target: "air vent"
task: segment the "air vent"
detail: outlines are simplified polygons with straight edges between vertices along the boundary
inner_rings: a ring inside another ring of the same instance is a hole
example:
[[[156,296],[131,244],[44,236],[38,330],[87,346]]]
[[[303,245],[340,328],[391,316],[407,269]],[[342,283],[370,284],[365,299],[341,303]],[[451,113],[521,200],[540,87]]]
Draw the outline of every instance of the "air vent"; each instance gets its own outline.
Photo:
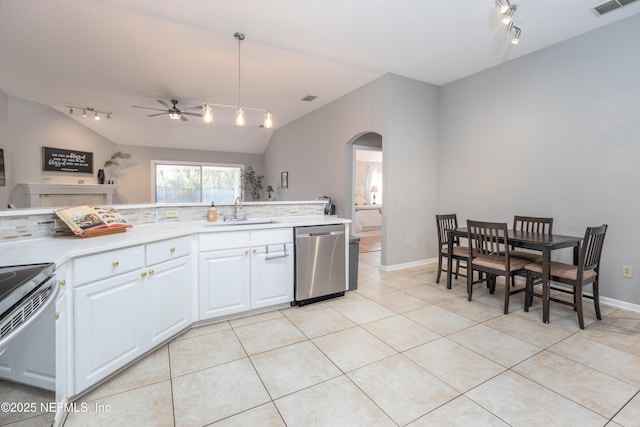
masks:
[[[627,5],[632,3],[637,0],[612,0],[597,6],[592,9],[596,15],[600,16]]]
[[[312,95],[308,95],[303,98],[300,100],[310,102],[316,99],[318,97],[313,95]]]

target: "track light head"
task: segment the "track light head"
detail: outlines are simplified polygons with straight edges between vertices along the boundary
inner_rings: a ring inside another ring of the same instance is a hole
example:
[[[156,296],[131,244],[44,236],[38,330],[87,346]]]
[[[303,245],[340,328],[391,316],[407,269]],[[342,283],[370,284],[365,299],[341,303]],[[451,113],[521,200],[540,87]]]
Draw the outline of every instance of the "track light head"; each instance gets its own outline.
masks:
[[[501,14],[503,14],[507,12],[509,10],[510,6],[509,0],[496,0],[495,4]]]
[[[520,28],[514,26],[513,29],[513,35],[511,39],[511,44],[517,45],[518,44],[520,39],[521,33],[522,32]]]
[[[512,21],[512,17],[514,14],[516,10],[516,6],[514,5],[508,8],[506,12],[502,13],[502,23],[506,25],[507,25]]]

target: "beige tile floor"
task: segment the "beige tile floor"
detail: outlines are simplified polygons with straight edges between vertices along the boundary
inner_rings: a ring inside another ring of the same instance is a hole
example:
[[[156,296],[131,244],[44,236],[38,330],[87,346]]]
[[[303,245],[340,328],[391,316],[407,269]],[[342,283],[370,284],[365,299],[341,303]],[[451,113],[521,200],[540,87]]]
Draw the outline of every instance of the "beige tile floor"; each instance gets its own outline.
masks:
[[[478,285],[473,302],[467,302],[464,279],[455,281],[452,291],[435,282],[434,265],[389,272],[378,270],[379,253],[360,254],[359,290],[344,297],[299,308],[291,308],[191,329],[80,399],[92,408],[97,403],[110,406],[110,413],[70,413],[65,427],[82,426],[377,426],[640,426],[640,314],[603,306],[603,321],[596,321],[592,306],[586,305],[586,330],[579,330],[575,313],[568,307],[552,303],[550,324],[542,324],[539,300],[527,314],[522,311],[522,293],[512,296],[509,315],[503,315],[500,288],[492,296]],[[15,426],[36,425],[23,421]]]

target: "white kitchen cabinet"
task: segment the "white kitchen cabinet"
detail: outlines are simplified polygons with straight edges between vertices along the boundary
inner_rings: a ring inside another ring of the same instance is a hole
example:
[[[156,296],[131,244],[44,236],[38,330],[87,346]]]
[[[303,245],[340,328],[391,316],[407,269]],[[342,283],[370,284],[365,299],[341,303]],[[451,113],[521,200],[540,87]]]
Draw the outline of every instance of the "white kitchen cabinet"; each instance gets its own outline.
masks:
[[[273,230],[243,231],[207,234],[199,236],[199,319],[208,319],[289,302],[293,300],[293,229],[277,229]]]
[[[141,311],[147,326],[145,334],[145,348],[151,348],[190,326],[192,320],[191,311],[191,259],[187,256],[164,262],[147,268],[147,274],[140,284],[143,291],[141,296],[144,307]]]
[[[201,253],[199,257],[199,319],[207,319],[245,311],[250,309],[250,260],[248,248],[235,248],[237,249],[221,250]]]
[[[290,302],[294,300],[293,291],[294,255],[292,243],[285,243],[281,244],[268,245],[252,248],[251,271],[251,308],[257,308],[270,306]]]
[[[75,374],[74,379],[75,393],[79,393],[174,335],[191,325],[191,304],[192,268],[189,253],[189,238],[177,238],[93,255],[75,260],[77,282],[86,283],[74,289],[75,326],[74,331]],[[122,267],[128,272],[121,274],[115,273]]]
[[[75,374],[75,391],[80,392],[136,358],[144,352],[144,344],[139,324],[140,314],[145,302],[141,300],[141,272],[135,271],[79,287],[74,290],[75,328],[74,332]]]

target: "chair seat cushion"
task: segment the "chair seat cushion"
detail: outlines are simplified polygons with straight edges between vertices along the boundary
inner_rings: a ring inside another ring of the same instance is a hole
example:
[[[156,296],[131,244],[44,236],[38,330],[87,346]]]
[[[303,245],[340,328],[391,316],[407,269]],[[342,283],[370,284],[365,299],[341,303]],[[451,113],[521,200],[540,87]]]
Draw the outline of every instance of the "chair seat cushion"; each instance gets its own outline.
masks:
[[[468,258],[469,252],[469,248],[466,246],[453,246],[453,253],[452,255],[457,257],[464,258]],[[446,246],[442,248],[441,252],[444,256],[448,254],[448,250]]]
[[[473,259],[473,266],[483,267],[506,272],[506,258],[503,254],[490,257],[479,257]],[[510,272],[512,272],[523,269],[530,261],[519,258],[510,257]]]
[[[530,262],[535,263],[542,262],[542,256],[540,253],[520,251],[516,250],[512,250],[514,251],[509,251],[510,258],[511,257],[515,257],[527,260]]]
[[[565,279],[573,281],[577,280],[578,266],[562,263],[552,261],[550,264],[550,274],[551,276]],[[542,263],[532,263],[525,266],[525,269],[535,273],[542,274]],[[586,270],[583,274],[583,280],[591,279],[596,277],[596,272],[593,270]]]

